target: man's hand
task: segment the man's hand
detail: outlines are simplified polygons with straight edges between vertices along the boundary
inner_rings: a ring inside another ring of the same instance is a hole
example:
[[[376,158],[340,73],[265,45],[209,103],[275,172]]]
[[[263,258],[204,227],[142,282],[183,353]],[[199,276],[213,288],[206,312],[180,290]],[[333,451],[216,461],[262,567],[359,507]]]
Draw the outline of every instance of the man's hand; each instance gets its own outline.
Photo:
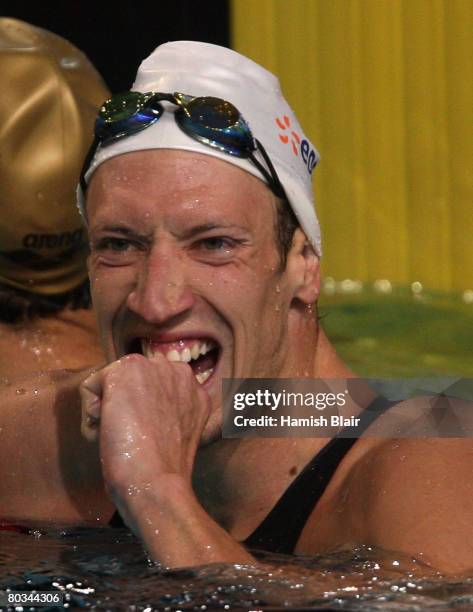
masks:
[[[140,355],[134,354],[122,358],[90,376],[81,386],[82,408],[82,432],[89,439],[99,438],[101,460],[107,489],[125,521],[142,540],[152,556],[169,567],[221,561],[234,562],[252,562],[252,557],[207,515],[198,502],[192,489],[191,480],[194,458],[210,412],[210,399],[203,387],[198,384],[190,367],[186,364],[168,362],[164,356],[151,361]]]
[[[133,497],[132,491],[137,491],[150,486],[158,486],[160,478],[170,475],[179,476],[190,485],[194,459],[210,410],[210,400],[207,393],[196,380],[191,368],[187,364],[170,362],[162,355],[151,361],[137,353],[122,358],[90,376],[81,386],[82,408],[82,432],[90,441],[100,435],[100,450],[104,477],[113,498]]]

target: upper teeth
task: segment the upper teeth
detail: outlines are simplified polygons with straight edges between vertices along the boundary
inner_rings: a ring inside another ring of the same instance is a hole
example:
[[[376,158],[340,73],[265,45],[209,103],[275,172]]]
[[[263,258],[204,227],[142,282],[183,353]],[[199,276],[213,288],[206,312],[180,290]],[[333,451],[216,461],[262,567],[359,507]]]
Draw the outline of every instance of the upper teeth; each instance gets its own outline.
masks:
[[[214,342],[202,342],[198,341],[190,347],[192,348],[186,347],[181,350],[173,349],[167,352],[165,356],[170,361],[175,362],[179,361],[188,363],[193,359],[197,359],[200,355],[204,355],[215,347]],[[147,340],[141,340],[143,355],[148,358],[152,358],[156,351]]]

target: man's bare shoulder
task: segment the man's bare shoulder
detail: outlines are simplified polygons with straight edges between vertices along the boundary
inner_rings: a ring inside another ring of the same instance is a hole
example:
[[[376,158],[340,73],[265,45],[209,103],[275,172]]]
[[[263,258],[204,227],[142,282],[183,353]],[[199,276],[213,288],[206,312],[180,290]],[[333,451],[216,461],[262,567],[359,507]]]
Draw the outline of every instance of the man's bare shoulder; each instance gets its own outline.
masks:
[[[0,378],[17,378],[21,376],[29,376],[30,372],[49,371],[58,369],[82,369],[103,361],[104,357],[99,346],[93,311],[84,309],[73,311],[67,308],[52,317],[39,317],[13,324],[0,323]]]
[[[50,407],[55,400],[59,402],[78,397],[78,388],[81,382],[93,372],[95,368],[88,368],[79,370],[66,369],[45,371],[35,371],[17,376],[0,377],[0,408],[3,412],[9,408],[17,408],[23,405]]]
[[[378,419],[363,438],[358,441],[342,463],[326,493],[314,510],[303,532],[298,548],[299,552],[321,553],[349,545],[366,544],[409,554],[422,559],[433,567],[451,573],[473,569],[473,437],[468,437],[472,411],[461,404],[455,406],[460,419],[444,418],[446,413],[442,408],[436,415],[431,396],[400,403],[391,414],[387,413]],[[462,432],[463,438],[436,437],[436,432],[448,430]],[[386,437],[387,433],[396,431],[403,437]]]
[[[350,523],[349,531],[355,541],[407,553],[420,558],[434,567],[447,572],[456,572],[473,568],[473,476],[473,438],[401,438],[381,441],[362,457],[353,468],[346,486],[347,501],[351,516],[344,512],[346,521]]]
[[[98,451],[83,439],[80,433],[81,412],[80,407],[79,384],[90,374],[91,369],[77,371],[65,370],[33,373],[18,378],[0,381],[0,518],[43,520],[50,520],[53,516],[57,521],[80,520],[87,517],[92,508],[98,507],[94,500],[104,498]]]

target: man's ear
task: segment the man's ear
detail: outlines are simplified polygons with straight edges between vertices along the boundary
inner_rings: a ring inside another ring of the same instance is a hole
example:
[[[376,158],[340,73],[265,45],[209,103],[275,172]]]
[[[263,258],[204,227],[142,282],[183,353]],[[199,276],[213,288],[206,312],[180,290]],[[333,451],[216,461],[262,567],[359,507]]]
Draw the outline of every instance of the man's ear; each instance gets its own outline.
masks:
[[[320,290],[320,267],[319,258],[310,243],[301,229],[297,228],[294,234],[292,246],[288,262],[295,282],[294,287],[294,298],[298,299],[306,305],[310,305],[316,302],[319,296]]]

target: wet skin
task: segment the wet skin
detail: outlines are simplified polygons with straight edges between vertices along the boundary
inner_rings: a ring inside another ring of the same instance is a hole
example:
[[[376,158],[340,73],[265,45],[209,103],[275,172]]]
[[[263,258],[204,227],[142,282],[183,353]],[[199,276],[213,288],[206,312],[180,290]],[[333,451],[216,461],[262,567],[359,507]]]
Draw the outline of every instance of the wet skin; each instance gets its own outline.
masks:
[[[191,481],[195,456],[199,445],[217,448],[221,430],[220,387],[221,377],[311,376],[317,324],[307,306],[316,300],[318,289],[318,262],[301,231],[297,229],[286,267],[282,269],[275,239],[275,198],[262,181],[234,166],[208,156],[176,151],[145,151],[116,157],[102,165],[93,176],[88,192],[87,207],[91,248],[89,267],[94,305],[102,340],[109,365],[88,379],[82,388],[85,420],[82,431],[92,439],[99,434],[102,468],[109,493],[129,525],[143,538],[155,557],[173,565],[199,560],[244,560],[250,558],[243,548],[210,518],[196,500]],[[200,386],[189,364],[168,362],[166,353],[198,341],[214,343],[218,348],[211,377]]]
[[[99,343],[94,314],[92,310],[81,309],[77,310],[65,309],[55,315],[46,317],[39,317],[13,325],[0,323],[0,379],[6,379],[29,375],[28,373],[64,369],[77,369],[105,362]]]
[[[305,246],[304,234],[297,230],[285,269],[281,271],[273,239],[274,217],[271,196],[262,182],[223,162],[186,153],[165,151],[130,154],[105,163],[93,178],[88,196],[92,249],[90,263],[93,291],[108,362],[82,384],[83,415],[100,418],[99,427],[85,419],[82,430],[89,438],[99,438],[100,446],[87,445],[79,438],[77,388],[85,373],[21,382],[21,396],[13,384],[2,390],[3,414],[0,471],[0,500],[4,516],[72,520],[97,519],[106,523],[114,509],[103,491],[102,471],[109,494],[128,524],[140,537],[152,557],[171,567],[205,563],[254,561],[241,544],[268,513],[296,475],[328,440],[323,438],[226,440],[219,438],[219,381],[222,375],[341,378],[351,376],[306,307],[316,300],[318,289],[318,263]],[[340,464],[300,535],[295,551],[306,554],[321,554],[361,542],[414,555],[445,572],[473,571],[473,501],[472,490],[473,452],[471,440],[402,438],[393,440],[366,436],[358,440]],[[214,374],[201,386],[189,364],[171,363],[163,354],[187,347],[201,339],[219,345]],[[19,431],[25,443],[18,444]]]
[[[219,347],[217,364],[214,373],[204,386],[212,401],[211,414],[203,435],[204,443],[216,438],[220,431],[220,381],[222,377],[263,377],[278,376],[296,366],[294,355],[288,350],[287,331],[289,309],[304,272],[300,263],[282,272],[275,242],[275,220],[274,197],[261,181],[233,166],[207,156],[177,151],[146,151],[115,157],[97,170],[89,188],[87,205],[91,251],[89,266],[94,305],[108,362],[140,349],[138,339],[151,339],[154,352],[165,352],[177,342],[201,338],[214,340]]]

